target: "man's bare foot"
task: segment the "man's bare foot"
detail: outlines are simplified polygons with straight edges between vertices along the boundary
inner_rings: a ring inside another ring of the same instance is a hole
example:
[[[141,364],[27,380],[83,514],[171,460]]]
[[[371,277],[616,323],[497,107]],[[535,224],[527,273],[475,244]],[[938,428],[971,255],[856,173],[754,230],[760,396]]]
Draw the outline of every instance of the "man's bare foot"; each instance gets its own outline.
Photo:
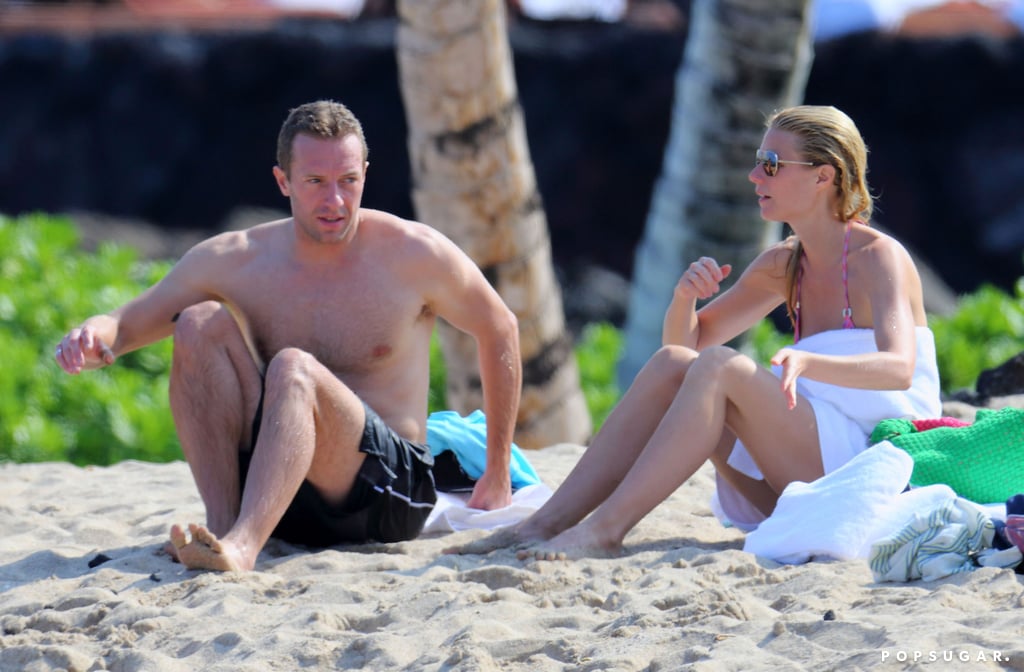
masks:
[[[189,569],[206,569],[222,571],[243,571],[247,563],[242,560],[235,548],[219,539],[204,526],[189,524],[190,540],[180,525],[173,525],[170,531],[170,538],[175,550],[174,556]]]
[[[521,550],[517,554],[517,558],[521,560],[532,559],[537,560],[568,560],[584,558],[608,558],[620,556],[622,552],[621,543],[611,542],[591,534],[580,526],[575,526],[546,541]]]
[[[173,562],[180,563],[180,560],[177,552],[177,548],[172,541],[168,540],[163,546],[160,551],[170,556]]]

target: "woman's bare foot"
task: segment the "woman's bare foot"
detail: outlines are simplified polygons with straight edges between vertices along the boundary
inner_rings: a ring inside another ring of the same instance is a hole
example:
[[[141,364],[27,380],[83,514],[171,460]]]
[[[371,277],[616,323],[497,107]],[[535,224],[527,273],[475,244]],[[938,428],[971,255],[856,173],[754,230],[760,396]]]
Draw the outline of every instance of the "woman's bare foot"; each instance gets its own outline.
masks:
[[[230,544],[219,539],[204,526],[189,524],[190,540],[180,525],[173,525],[170,531],[170,540],[174,547],[174,556],[189,569],[207,569],[221,571],[241,571],[252,568],[252,564],[243,559],[237,549]]]
[[[471,541],[467,543],[445,548],[441,553],[445,554],[486,554],[502,548],[521,546],[524,542],[520,537],[517,527],[504,527],[482,538]]]
[[[521,560],[533,559],[538,560],[568,560],[584,558],[608,558],[620,556],[622,552],[621,542],[611,540],[590,532],[582,525],[577,525],[548,540],[520,550],[517,554],[517,558]]]
[[[502,528],[485,537],[463,544],[447,548],[441,551],[445,554],[486,554],[502,548],[519,548],[531,544],[544,541],[554,536],[558,531],[549,531],[542,526],[527,519],[516,525]]]

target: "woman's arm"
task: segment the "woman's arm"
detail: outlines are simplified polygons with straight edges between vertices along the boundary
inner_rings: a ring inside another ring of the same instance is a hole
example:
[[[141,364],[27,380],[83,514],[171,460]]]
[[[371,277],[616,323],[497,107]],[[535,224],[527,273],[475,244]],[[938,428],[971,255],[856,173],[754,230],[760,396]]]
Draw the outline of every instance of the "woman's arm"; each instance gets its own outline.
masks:
[[[761,253],[744,271],[734,285],[698,310],[695,309],[697,300],[714,296],[719,290],[719,283],[731,273],[731,265],[720,266],[712,259],[704,257],[690,265],[677,285],[663,324],[663,345],[680,345],[697,350],[727,342],[747,330],[784,301],[785,262],[790,252],[780,244]]]
[[[860,389],[893,390],[909,389],[916,366],[916,341],[915,326],[926,326],[919,276],[908,253],[893,239],[886,237],[879,239],[861,251],[862,263],[868,272],[859,274],[869,298],[877,352],[849,355],[824,355],[784,348],[772,358],[772,363],[783,367],[782,380],[783,388],[794,404],[796,379],[801,376],[822,382]]]

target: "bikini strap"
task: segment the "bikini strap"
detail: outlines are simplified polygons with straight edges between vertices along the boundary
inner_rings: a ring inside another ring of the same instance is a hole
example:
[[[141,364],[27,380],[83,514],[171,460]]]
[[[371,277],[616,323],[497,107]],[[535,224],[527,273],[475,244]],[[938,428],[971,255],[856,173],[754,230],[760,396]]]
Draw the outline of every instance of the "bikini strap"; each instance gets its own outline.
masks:
[[[845,302],[845,307],[842,313],[843,317],[843,329],[850,329],[856,327],[852,318],[852,309],[849,296],[848,277],[848,256],[849,244],[852,228],[852,221],[848,221],[844,240],[844,244],[841,264],[842,270],[842,279],[844,288]]]
[[[844,329],[856,328],[852,315],[852,309],[849,297],[848,274],[848,257],[849,245],[852,229],[852,221],[848,221],[846,229],[841,262],[842,279],[845,299],[845,307],[842,312]],[[794,344],[800,341],[800,303],[803,271],[801,263],[798,267],[796,294],[796,300],[794,306]]]
[[[800,338],[800,308],[801,290],[803,270],[802,267],[802,258],[803,254],[801,252],[801,258],[798,262],[798,269],[796,291],[796,299],[793,310],[794,316],[794,344],[799,342]]]

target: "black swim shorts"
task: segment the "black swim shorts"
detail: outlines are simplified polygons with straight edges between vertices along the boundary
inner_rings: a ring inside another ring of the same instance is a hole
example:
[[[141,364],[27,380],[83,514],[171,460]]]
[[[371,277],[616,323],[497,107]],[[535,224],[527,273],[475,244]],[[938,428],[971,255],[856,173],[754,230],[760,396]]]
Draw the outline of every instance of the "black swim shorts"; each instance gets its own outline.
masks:
[[[428,446],[406,440],[393,431],[370,407],[364,404],[366,419],[362,440],[359,448],[366,456],[347,498],[338,505],[328,503],[311,483],[305,479],[272,535],[286,542],[318,547],[365,541],[395,542],[415,538],[421,531],[436,501],[436,494],[432,471],[433,459]],[[253,452],[239,452],[240,486],[243,490]],[[262,414],[262,400],[254,422],[253,448]]]

